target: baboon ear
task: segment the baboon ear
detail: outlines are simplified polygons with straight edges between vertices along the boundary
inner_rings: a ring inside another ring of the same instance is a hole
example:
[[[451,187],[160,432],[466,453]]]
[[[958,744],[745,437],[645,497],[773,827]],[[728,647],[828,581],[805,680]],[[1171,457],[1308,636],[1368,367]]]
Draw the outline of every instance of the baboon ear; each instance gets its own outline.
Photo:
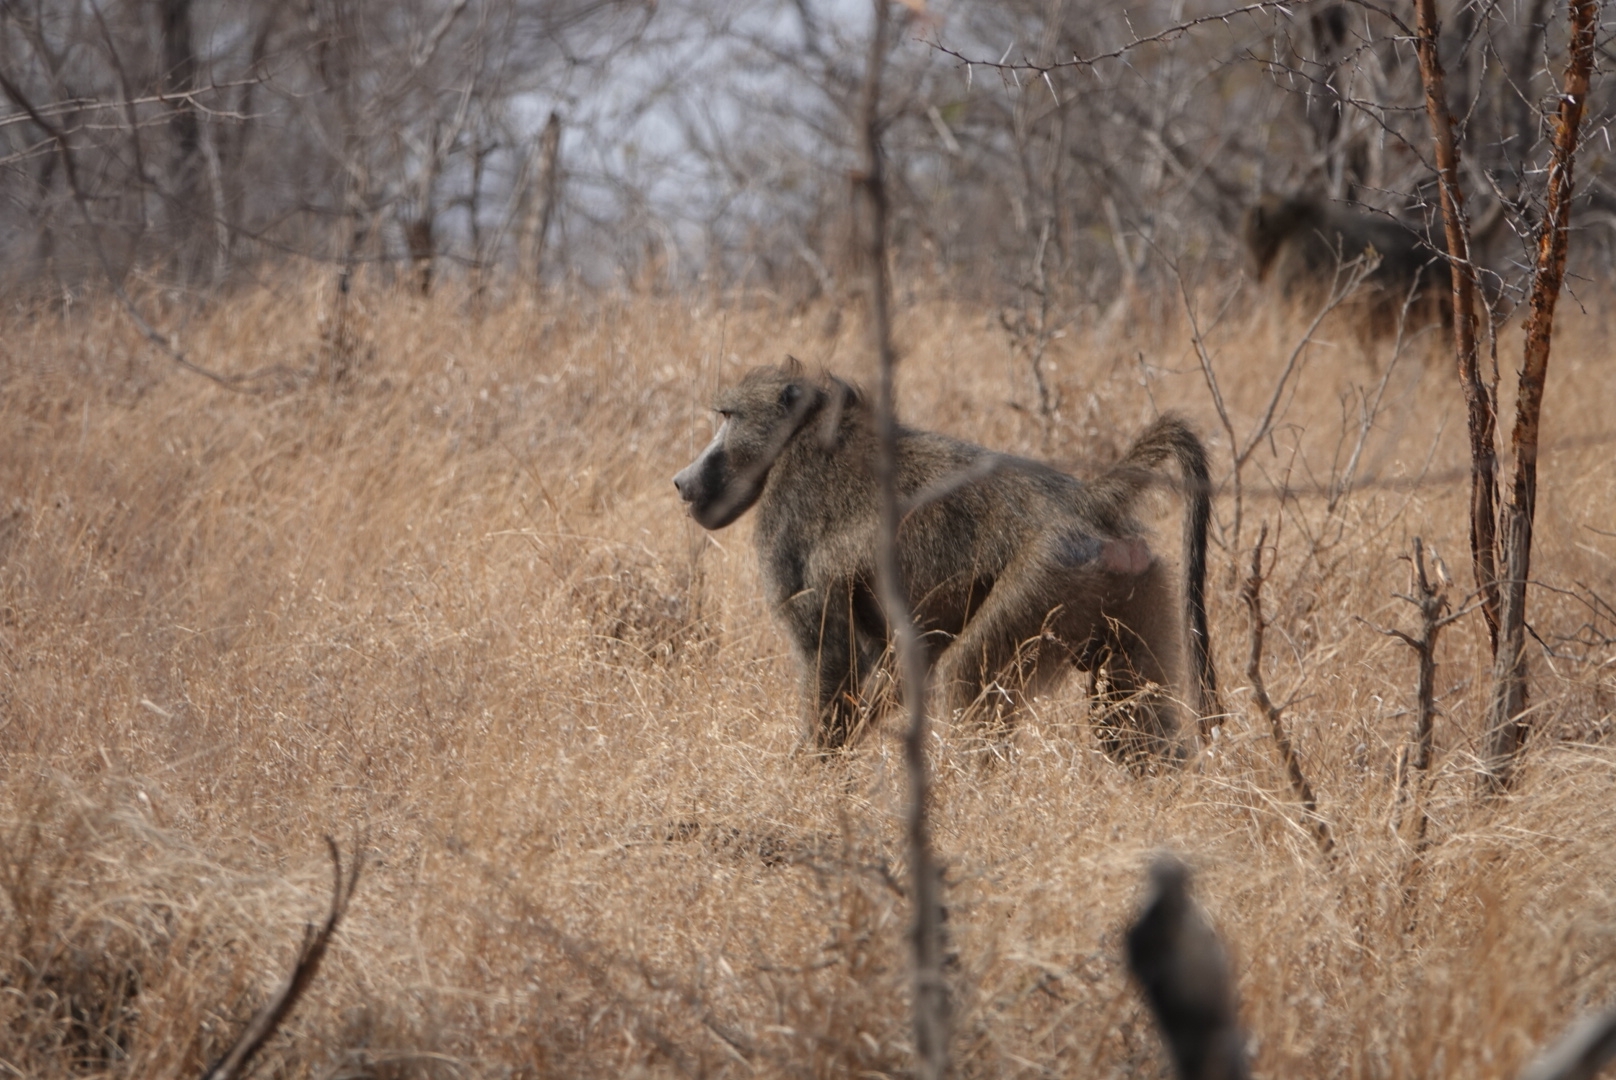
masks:
[[[787,354],[784,368],[788,376],[792,378],[800,377],[804,372],[805,368],[802,362],[794,356]]]

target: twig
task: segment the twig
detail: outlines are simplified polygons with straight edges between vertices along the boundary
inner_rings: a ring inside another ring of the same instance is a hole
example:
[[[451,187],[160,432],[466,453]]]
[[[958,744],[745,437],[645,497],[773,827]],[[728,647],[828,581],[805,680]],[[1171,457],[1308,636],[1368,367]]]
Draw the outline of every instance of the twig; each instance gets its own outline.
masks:
[[[1262,555],[1266,543],[1268,528],[1265,520],[1252,553],[1250,573],[1241,589],[1241,597],[1247,606],[1251,621],[1250,644],[1246,672],[1258,707],[1269,723],[1271,733],[1295,795],[1305,811],[1308,823],[1323,853],[1329,857],[1335,846],[1328,824],[1319,813],[1316,797],[1302,769],[1300,761],[1283,723],[1282,709],[1274,705],[1266,689],[1262,674],[1262,659],[1266,622],[1261,604],[1261,589],[1265,579],[1262,568]]]
[[[1174,267],[1185,312],[1190,325],[1192,343],[1221,424],[1229,440],[1232,466],[1231,483],[1234,507],[1228,545],[1238,558],[1245,500],[1243,469],[1255,451],[1271,433],[1279,406],[1286,390],[1324,320],[1356,292],[1379,263],[1363,255],[1345,260],[1343,252],[1338,252],[1336,269],[1329,294],[1291,351],[1261,417],[1243,441],[1237,436],[1205,341],[1209,331],[1201,329],[1184,276]],[[1235,566],[1231,562],[1231,580]]]
[[[1337,268],[1331,291],[1292,350],[1261,417],[1236,456],[1242,465],[1268,435],[1273,425],[1275,415],[1287,385],[1324,320],[1354,294],[1379,264],[1379,259],[1372,260],[1361,253],[1348,260],[1343,250],[1337,253]]]
[[[195,363],[143,317],[113,267],[89,209],[89,197],[85,194],[77,170],[77,164],[65,135],[36,108],[17,85],[0,69],[0,87],[55,144],[76,206],[83,218],[104,273],[115,297],[143,335],[165,353],[179,366],[229,389],[242,390],[242,384],[265,375],[277,373],[278,369],[238,376],[223,375]]]
[[[352,899],[364,862],[363,845],[356,847],[353,864],[345,882],[340,852],[335,841],[328,835],[326,839],[333,865],[334,884],[330,910],[323,926],[317,929],[311,924],[305,928],[305,935],[291,974],[284,986],[252,1019],[230,1050],[203,1074],[203,1080],[232,1080],[243,1075],[252,1058],[273,1035],[314,979],[332,938]]]
[[[1433,566],[1437,574],[1437,583],[1433,585],[1427,572],[1423,542],[1417,535],[1413,541],[1412,565],[1414,573],[1413,594],[1399,594],[1399,598],[1413,604],[1421,614],[1421,633],[1418,639],[1400,631],[1388,631],[1414,649],[1418,657],[1416,748],[1413,766],[1422,773],[1428,772],[1433,752],[1435,649],[1439,632],[1456,619],[1454,614],[1443,615],[1448,607],[1447,595],[1448,575],[1439,557],[1433,552]]]
[[[1366,394],[1361,394],[1359,431],[1346,465],[1337,476],[1333,472],[1328,491],[1327,512],[1333,514],[1341,503],[1352,491],[1359,465],[1391,378],[1402,356],[1409,313],[1419,292],[1423,270],[1410,285],[1399,313],[1396,334],[1390,358],[1375,388],[1372,399]]]

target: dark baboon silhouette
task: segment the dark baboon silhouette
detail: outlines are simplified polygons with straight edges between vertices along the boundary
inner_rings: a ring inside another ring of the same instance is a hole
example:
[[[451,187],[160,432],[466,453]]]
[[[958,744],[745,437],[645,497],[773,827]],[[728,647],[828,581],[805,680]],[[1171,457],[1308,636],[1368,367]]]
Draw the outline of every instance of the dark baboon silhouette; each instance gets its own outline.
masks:
[[[1185,636],[1194,661],[1189,698],[1202,716],[1217,710],[1215,676],[1208,649],[1204,586],[1210,491],[1204,447],[1183,422],[1168,416],[1151,425],[1117,465],[1088,484],[1038,462],[996,453],[945,435],[901,428],[897,482],[904,505],[898,536],[900,570],[931,669],[951,711],[983,704],[997,714],[1027,693],[1050,687],[1074,667],[1091,672],[1109,700],[1101,735],[1112,757],[1137,763],[1146,755],[1182,757],[1179,711],[1167,690],[1181,673]],[[723,422],[711,444],[673,480],[694,519],[707,529],[722,529],[756,505],[756,542],[768,600],[790,636],[818,712],[817,742],[827,749],[846,743],[860,714],[860,698],[886,651],[890,635],[874,583],[878,512],[875,416],[860,391],[837,378],[808,376],[795,360],[788,366],[753,369],[714,402]],[[1150,551],[1132,509],[1169,458],[1179,465],[1187,498],[1182,597],[1165,564]]]
[[[1393,325],[1412,291],[1416,306],[1448,319],[1450,276],[1441,255],[1413,227],[1393,218],[1303,195],[1266,197],[1246,210],[1242,219],[1242,238],[1255,263],[1259,280],[1271,283],[1283,296],[1310,301],[1327,292],[1343,266],[1373,248],[1380,262],[1365,280],[1377,330]]]

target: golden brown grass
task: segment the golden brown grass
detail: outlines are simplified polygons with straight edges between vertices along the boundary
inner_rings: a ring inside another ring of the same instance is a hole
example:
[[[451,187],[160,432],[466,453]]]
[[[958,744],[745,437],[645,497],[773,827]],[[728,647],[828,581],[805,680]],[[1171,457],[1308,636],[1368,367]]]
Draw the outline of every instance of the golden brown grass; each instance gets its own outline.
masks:
[[[707,438],[706,398],[745,365],[793,354],[861,375],[856,317],[828,339],[820,312],[797,318],[765,304],[556,298],[469,317],[459,300],[366,296],[351,380],[237,395],[169,366],[110,305],[60,318],[8,316],[0,336],[0,1075],[195,1076],[274,986],[330,884],[322,833],[371,851],[366,877],[318,981],[266,1055],[274,1076],[898,1075],[908,1064],[900,824],[904,790],[893,722],[829,765],[801,753],[794,670],[761,598],[746,523],[710,539],[682,517],[669,478]],[[1040,702],[1002,745],[945,725],[937,733],[936,839],[947,868],[956,1065],[964,1076],[1156,1076],[1163,1067],[1154,1032],[1120,969],[1120,941],[1150,851],[1168,846],[1196,864],[1202,900],[1232,944],[1259,1076],[1505,1077],[1570,1016],[1616,992],[1616,768],[1612,629],[1569,593],[1535,592],[1533,624],[1560,656],[1532,658],[1539,727],[1517,793],[1491,805],[1474,795],[1485,644],[1473,615],[1442,639],[1431,847],[1417,865],[1395,775],[1412,723],[1413,657],[1376,626],[1414,627],[1403,557],[1416,533],[1440,548],[1461,593],[1467,588],[1463,410],[1449,369],[1405,356],[1366,446],[1361,486],[1331,514],[1321,498],[1357,387],[1376,377],[1358,345],[1319,343],[1250,468],[1243,547],[1266,519],[1277,539],[1267,674],[1340,847],[1332,864],[1317,854],[1241,682],[1247,628],[1226,527],[1213,560],[1212,622],[1231,718],[1215,751],[1181,774],[1136,778],[1099,755],[1077,684]],[[1055,343],[1062,416],[1047,441],[992,313],[917,300],[899,318],[905,418],[1078,468],[1112,454],[1160,407],[1188,412],[1227,469],[1228,447],[1172,306]],[[1608,319],[1567,314],[1550,371],[1536,569],[1546,585],[1616,597],[1616,496]],[[192,357],[220,371],[307,367],[319,353],[325,297],[290,285],[234,298],[188,321]],[[1296,329],[1244,316],[1225,319],[1210,342],[1241,434],[1264,404]]]

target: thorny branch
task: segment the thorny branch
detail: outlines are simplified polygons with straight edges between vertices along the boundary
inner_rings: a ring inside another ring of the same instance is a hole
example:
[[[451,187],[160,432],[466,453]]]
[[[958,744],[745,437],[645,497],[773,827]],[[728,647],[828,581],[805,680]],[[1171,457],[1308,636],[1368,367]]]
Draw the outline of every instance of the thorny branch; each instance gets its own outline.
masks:
[[[929,43],[932,48],[972,68],[977,67],[1014,74],[1028,72],[1040,77],[1052,72],[1069,68],[1090,68],[1104,61],[1118,59],[1144,45],[1162,43],[1178,38],[1203,25],[1228,21],[1243,15],[1252,15],[1272,11],[1288,17],[1295,5],[1291,0],[1266,0],[1259,2],[1186,20],[1151,34],[1136,36],[1116,49],[1086,57],[1073,56],[1067,60],[1040,63],[1028,58],[1007,62],[1009,51],[998,61],[968,57],[958,51],[934,42]]]
[[[1339,472],[1333,470],[1327,493],[1326,508],[1332,515],[1355,486],[1357,471],[1391,379],[1404,352],[1409,314],[1420,289],[1418,280],[1407,289],[1398,317],[1395,337],[1390,356],[1372,395],[1360,394],[1358,433],[1346,464]]]
[[[1348,259],[1345,252],[1340,252],[1329,295],[1291,351],[1261,416],[1243,441],[1237,434],[1220,386],[1206,341],[1210,329],[1203,330],[1182,273],[1176,273],[1180,294],[1191,332],[1191,341],[1221,425],[1229,441],[1232,464],[1231,484],[1234,505],[1229,547],[1238,557],[1244,506],[1243,470],[1253,453],[1271,434],[1280,403],[1324,320],[1358,291],[1366,279],[1378,266],[1378,261],[1364,252]]]
[[[114,295],[142,335],[164,352],[180,367],[209,379],[226,389],[240,390],[243,384],[273,372],[257,372],[239,376],[224,375],[197,364],[145,319],[128,293],[106,250],[89,209],[90,200],[81,183],[73,153],[66,135],[41,113],[17,85],[0,69],[0,88],[55,143],[74,202],[90,234],[96,255]]]
[[[1434,746],[1436,644],[1441,630],[1476,609],[1476,604],[1466,604],[1456,611],[1450,610],[1447,592],[1451,582],[1446,566],[1434,550],[1430,549],[1431,567],[1435,576],[1434,584],[1426,562],[1427,549],[1417,535],[1413,540],[1411,592],[1396,596],[1416,607],[1420,615],[1421,625],[1418,637],[1395,628],[1381,629],[1382,633],[1402,641],[1415,652],[1418,663],[1416,690],[1416,722],[1412,765],[1416,772],[1415,802],[1418,809],[1415,843],[1420,848],[1424,847],[1429,817],[1424,804]],[[1402,797],[1399,784],[1399,806]]]

